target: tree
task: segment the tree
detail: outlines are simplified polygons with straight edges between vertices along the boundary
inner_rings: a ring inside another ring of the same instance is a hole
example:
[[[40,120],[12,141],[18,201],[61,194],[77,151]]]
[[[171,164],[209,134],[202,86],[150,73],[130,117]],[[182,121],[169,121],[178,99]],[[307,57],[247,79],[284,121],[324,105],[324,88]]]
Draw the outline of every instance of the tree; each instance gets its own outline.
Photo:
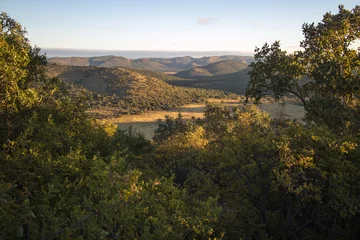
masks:
[[[70,93],[66,84],[55,78],[48,78],[44,71],[46,57],[39,54],[39,48],[32,48],[21,25],[2,12],[1,17],[0,43],[0,138],[0,239],[189,239],[214,238],[221,235],[214,232],[214,225],[221,210],[217,204],[217,199],[210,197],[204,200],[189,199],[186,191],[173,185],[173,178],[141,174],[140,169],[150,169],[143,163],[145,150],[150,151],[149,142],[139,135],[117,131],[113,128],[97,126],[85,111],[88,99],[81,91]]]
[[[0,20],[1,24],[0,29],[0,67],[2,70],[0,77],[0,108],[3,110],[11,110],[15,111],[22,107],[29,107],[31,106],[40,100],[34,85],[42,76],[46,61],[46,57],[42,55],[39,55],[39,48],[32,48],[26,36],[26,32],[19,23],[9,17],[6,13],[2,12],[0,16]]]
[[[255,62],[250,64],[251,69],[250,74],[251,79],[247,91],[247,96],[258,100],[266,94],[272,93],[278,99],[288,94],[294,95],[301,100],[307,112],[307,119],[324,124],[336,131],[343,131],[350,128],[354,131],[358,131],[360,95],[360,47],[356,50],[352,48],[352,44],[360,38],[360,5],[351,10],[347,10],[340,4],[338,14],[325,13],[321,23],[303,24],[303,34],[305,38],[300,44],[303,50],[290,54],[282,50],[278,41],[270,46],[266,44],[261,48],[255,48]]]

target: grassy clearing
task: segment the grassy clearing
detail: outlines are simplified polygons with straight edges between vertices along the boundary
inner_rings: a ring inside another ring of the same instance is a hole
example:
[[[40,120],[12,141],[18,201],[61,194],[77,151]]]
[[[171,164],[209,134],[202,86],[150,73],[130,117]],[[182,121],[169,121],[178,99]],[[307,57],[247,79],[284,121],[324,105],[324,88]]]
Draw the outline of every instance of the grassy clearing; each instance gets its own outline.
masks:
[[[185,120],[191,120],[193,117],[198,118],[202,118],[203,114],[206,104],[189,104],[178,108],[173,108],[165,111],[150,111],[146,113],[138,115],[126,115],[116,118],[110,118],[99,120],[100,124],[117,124],[120,129],[125,129],[132,127],[136,131],[142,133],[148,139],[152,139],[154,132],[157,127],[157,121],[160,119],[165,119],[165,115],[176,118],[180,112]],[[293,103],[288,103],[283,106],[272,102],[268,100],[264,100],[259,107],[261,109],[268,112],[271,116],[275,117],[281,114],[288,118],[294,119],[301,121],[304,116],[305,112],[303,106],[297,105]],[[239,100],[219,99],[209,99],[209,102],[218,103],[224,105],[228,107],[232,107],[239,106]]]

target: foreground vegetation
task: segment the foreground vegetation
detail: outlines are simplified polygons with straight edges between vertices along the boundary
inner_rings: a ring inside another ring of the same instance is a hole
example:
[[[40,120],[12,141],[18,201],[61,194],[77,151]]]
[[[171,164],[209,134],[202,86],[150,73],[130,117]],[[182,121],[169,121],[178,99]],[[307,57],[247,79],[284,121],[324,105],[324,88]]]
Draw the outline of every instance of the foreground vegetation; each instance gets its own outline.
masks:
[[[301,45],[306,49],[298,57],[285,54],[277,43],[257,49],[247,96],[259,99],[271,90],[278,99],[290,90],[305,104],[307,124],[280,118],[272,119],[252,104],[232,110],[216,105],[207,105],[204,119],[192,122],[169,118],[158,126],[153,143],[130,131],[121,131],[111,126],[103,127],[96,125],[85,112],[87,103],[82,92],[69,93],[67,85],[57,79],[45,77],[46,57],[39,55],[39,49],[31,47],[21,26],[5,14],[1,14],[0,57],[0,168],[0,239],[307,239],[359,239],[360,235],[360,176],[359,87],[360,51],[348,49],[348,43],[360,38],[360,5],[349,11],[340,6],[338,14],[326,14],[322,23],[303,26],[305,39]],[[304,75],[313,79],[307,86],[293,80],[300,79]]]

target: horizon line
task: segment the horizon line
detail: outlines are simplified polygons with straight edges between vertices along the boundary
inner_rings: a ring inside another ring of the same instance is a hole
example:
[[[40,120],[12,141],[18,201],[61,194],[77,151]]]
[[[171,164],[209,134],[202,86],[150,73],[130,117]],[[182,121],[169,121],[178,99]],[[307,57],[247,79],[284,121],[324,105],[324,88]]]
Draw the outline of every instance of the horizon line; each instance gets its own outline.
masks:
[[[71,50],[90,51],[130,51],[149,52],[240,52],[249,53],[254,51],[236,50],[139,50],[137,49],[133,50],[125,49],[127,50],[121,49],[92,49],[74,48],[67,48],[49,47],[42,47],[36,46],[42,49],[61,50]]]

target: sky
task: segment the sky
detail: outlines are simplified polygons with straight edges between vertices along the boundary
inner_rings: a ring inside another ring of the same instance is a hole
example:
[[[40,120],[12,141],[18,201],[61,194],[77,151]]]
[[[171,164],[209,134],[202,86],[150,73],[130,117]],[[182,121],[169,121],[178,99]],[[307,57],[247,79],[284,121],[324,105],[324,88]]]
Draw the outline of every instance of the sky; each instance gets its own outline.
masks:
[[[0,11],[4,11],[26,28],[31,43],[42,48],[61,48],[80,49],[125,50],[212,51],[231,51],[252,52],[256,46],[260,47],[266,42],[271,43],[279,39],[283,49],[290,51],[298,50],[299,42],[303,39],[301,28],[303,23],[319,22],[324,14],[329,11],[336,14],[339,4],[343,4],[347,9],[351,9],[360,4],[359,0],[303,0],[291,1],[287,0],[174,0],[52,0],[0,0]]]

